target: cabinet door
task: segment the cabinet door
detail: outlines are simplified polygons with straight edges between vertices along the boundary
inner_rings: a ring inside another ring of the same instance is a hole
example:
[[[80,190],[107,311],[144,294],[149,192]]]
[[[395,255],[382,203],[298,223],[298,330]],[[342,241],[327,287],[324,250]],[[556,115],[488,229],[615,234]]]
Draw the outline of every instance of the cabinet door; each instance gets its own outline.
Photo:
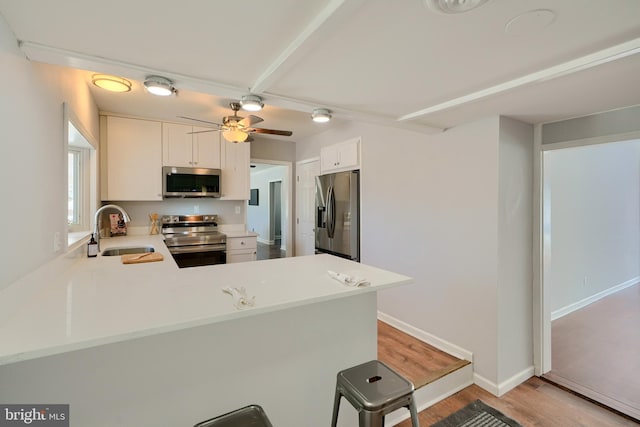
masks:
[[[250,191],[250,143],[234,143],[223,140],[221,152],[222,152],[221,185],[222,191],[221,200],[248,200]]]
[[[340,144],[336,145],[337,151],[337,155],[339,162],[339,168],[352,168],[357,169],[359,165],[359,140],[357,139]]]
[[[219,169],[221,168],[221,156],[220,147],[221,143],[220,138],[220,132],[216,131],[210,131],[212,132],[196,133],[193,134],[193,161],[195,166],[199,167]],[[212,130],[205,128],[193,127],[193,132],[208,130]]]
[[[334,144],[331,146],[321,148],[321,169],[323,172],[332,170],[339,167],[338,152]]]
[[[193,129],[192,126],[169,123],[162,123],[162,162],[163,166],[193,167],[193,154],[192,141],[193,137],[191,133]]]
[[[162,128],[160,122],[116,117],[107,117],[106,149],[107,165],[107,196],[105,200],[120,201],[139,201],[162,200],[162,181],[161,177],[162,155]]]

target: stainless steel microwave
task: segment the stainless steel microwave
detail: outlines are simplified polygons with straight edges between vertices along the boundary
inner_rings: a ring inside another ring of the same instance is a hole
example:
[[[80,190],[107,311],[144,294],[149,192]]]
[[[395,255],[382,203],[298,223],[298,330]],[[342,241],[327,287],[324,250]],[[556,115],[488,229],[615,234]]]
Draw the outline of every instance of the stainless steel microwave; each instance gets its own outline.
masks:
[[[163,198],[201,198],[205,197],[216,198],[220,198],[220,179],[221,173],[220,169],[177,167],[166,166],[162,168],[163,190]]]

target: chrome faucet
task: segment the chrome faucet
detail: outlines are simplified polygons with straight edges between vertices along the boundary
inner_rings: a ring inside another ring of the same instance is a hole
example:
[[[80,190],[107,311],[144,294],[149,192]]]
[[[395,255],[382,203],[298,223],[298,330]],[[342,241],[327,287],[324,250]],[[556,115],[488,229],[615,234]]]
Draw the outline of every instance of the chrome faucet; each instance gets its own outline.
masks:
[[[100,250],[100,215],[104,210],[109,209],[114,209],[119,211],[122,215],[125,223],[130,223],[131,219],[127,212],[121,207],[117,205],[113,204],[107,204],[97,209],[95,214],[94,221],[95,222],[94,237],[97,243],[98,247],[98,253]]]

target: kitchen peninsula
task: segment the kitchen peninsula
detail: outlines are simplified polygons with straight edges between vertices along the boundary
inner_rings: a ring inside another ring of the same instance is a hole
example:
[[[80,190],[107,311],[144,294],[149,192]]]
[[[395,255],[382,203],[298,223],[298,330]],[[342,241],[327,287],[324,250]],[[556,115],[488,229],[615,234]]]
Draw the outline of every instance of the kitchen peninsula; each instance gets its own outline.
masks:
[[[342,369],[376,357],[376,291],[413,282],[409,277],[327,255],[320,255],[178,269],[160,236],[129,236],[102,240],[103,251],[111,246],[151,245],[164,256],[164,261],[124,266],[118,256],[59,260],[60,265],[47,265],[0,292],[0,401],[19,403],[70,403],[71,426],[186,426],[249,404],[261,404],[274,426],[327,426],[330,420],[335,374]],[[228,287],[244,287],[249,296],[255,296],[255,306],[237,310],[231,296],[222,291]],[[372,285],[362,288],[350,288],[329,277],[328,270],[366,278]],[[341,419],[342,426],[356,420],[355,411]]]

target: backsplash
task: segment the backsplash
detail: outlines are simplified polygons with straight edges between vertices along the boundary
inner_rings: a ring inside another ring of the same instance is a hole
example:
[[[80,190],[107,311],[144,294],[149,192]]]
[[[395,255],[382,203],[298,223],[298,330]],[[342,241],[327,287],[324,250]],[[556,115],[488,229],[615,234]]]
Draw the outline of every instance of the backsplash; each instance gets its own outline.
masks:
[[[158,201],[131,202],[117,201],[112,202],[124,208],[131,217],[130,227],[144,227],[149,225],[149,214],[156,213],[160,216],[165,215],[211,214],[218,214],[218,222],[220,225],[237,224],[245,224],[245,219],[246,201],[230,201],[214,199],[200,198],[192,199],[177,199]],[[235,213],[237,207],[240,213]]]

